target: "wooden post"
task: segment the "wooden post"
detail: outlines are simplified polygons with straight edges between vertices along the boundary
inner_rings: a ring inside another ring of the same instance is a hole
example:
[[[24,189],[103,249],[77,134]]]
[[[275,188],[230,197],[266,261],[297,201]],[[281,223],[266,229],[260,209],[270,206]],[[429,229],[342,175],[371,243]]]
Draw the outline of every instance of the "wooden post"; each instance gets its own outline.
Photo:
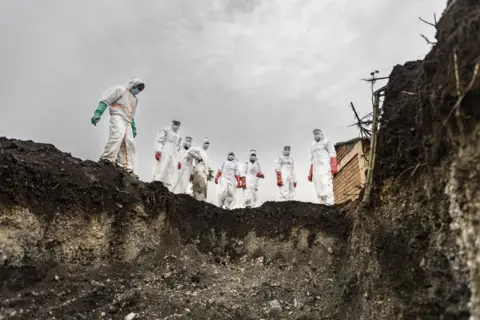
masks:
[[[371,196],[373,185],[374,163],[375,165],[378,128],[379,109],[380,99],[381,93],[386,90],[386,85],[373,93],[373,109],[372,130],[370,146],[370,151],[368,163],[368,170],[364,196],[362,200],[363,204],[368,205],[371,203]]]

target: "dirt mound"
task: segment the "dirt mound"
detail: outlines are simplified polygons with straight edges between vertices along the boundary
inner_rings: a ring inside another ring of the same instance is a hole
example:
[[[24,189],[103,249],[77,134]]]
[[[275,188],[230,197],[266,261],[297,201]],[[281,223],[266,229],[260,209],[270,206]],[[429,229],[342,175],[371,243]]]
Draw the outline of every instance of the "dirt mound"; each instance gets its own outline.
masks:
[[[21,319],[69,318],[74,319],[121,318],[132,312],[146,319],[176,317],[203,319],[211,317],[253,319],[265,317],[291,316],[315,319],[319,313],[334,319],[339,311],[331,301],[340,299],[343,287],[335,285],[341,281],[337,267],[344,262],[346,242],[351,225],[346,217],[347,207],[332,208],[297,202],[267,203],[256,209],[226,211],[184,195],[177,196],[170,193],[159,183],[144,183],[122,170],[106,164],[82,161],[60,151],[50,145],[0,138],[0,178],[5,182],[0,187],[0,236],[1,252],[0,285],[4,298],[0,304],[0,315]]]
[[[417,167],[433,167],[453,155],[454,151],[459,145],[461,136],[471,134],[476,128],[480,114],[478,103],[480,96],[480,77],[477,73],[476,81],[472,81],[475,65],[480,62],[480,35],[479,31],[480,5],[477,1],[456,0],[449,5],[437,25],[437,42],[425,59],[396,66],[390,75],[385,96],[377,153],[378,167],[376,181],[384,181],[388,178],[397,176],[407,169],[410,173]],[[452,109],[463,94],[465,95],[457,116],[451,115]],[[458,93],[457,88],[456,69],[458,73]],[[473,85],[465,92],[470,83]]]

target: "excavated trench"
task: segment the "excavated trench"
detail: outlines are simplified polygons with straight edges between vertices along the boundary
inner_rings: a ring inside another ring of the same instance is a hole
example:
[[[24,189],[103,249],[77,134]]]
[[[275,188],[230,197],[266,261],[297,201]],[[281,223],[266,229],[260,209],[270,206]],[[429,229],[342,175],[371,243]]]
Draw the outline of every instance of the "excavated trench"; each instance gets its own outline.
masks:
[[[267,203],[257,209],[225,211],[187,196],[176,196],[167,192],[160,183],[143,183],[114,167],[77,159],[46,144],[0,138],[0,319],[126,319],[232,319],[480,319],[480,223],[480,79],[471,81],[480,58],[480,2],[468,0],[451,1],[437,25],[437,43],[423,61],[412,62],[393,68],[385,95],[375,168],[373,200],[368,207],[355,202],[342,206],[329,207],[299,202]],[[460,97],[465,95],[458,112],[448,115]],[[455,74],[458,69],[458,89]]]
[[[5,299],[1,303],[3,313],[21,319],[48,319],[103,318],[121,319],[133,311],[146,320],[171,316],[183,318],[226,318],[256,319],[269,315],[308,316],[319,313],[333,316],[337,311],[331,300],[341,298],[342,288],[335,285],[340,281],[339,267],[343,264],[350,225],[345,216],[346,209],[322,207],[304,203],[266,203],[261,208],[227,212],[209,204],[199,202],[188,196],[176,196],[167,192],[160,183],[145,184],[116,168],[92,162],[83,162],[57,150],[53,146],[0,138],[1,157],[0,240],[2,252],[1,284]]]

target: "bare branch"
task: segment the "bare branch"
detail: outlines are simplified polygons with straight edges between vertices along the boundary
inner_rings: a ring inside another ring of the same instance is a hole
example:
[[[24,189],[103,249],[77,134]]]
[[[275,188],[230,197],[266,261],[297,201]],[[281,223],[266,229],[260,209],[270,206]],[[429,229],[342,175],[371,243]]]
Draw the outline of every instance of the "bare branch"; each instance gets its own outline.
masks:
[[[428,39],[425,35],[421,34],[419,35],[428,43],[426,44],[435,45],[436,43],[437,42],[433,42]]]
[[[450,118],[454,111],[456,111],[456,115],[458,116],[460,111],[460,107],[467,92],[471,90],[473,86],[478,75],[480,64],[477,62],[474,68],[474,71],[471,80],[469,84],[463,93],[459,96],[457,101],[444,121],[443,126],[445,126]]]
[[[361,122],[357,112],[354,106],[353,102],[350,102],[350,105],[355,115],[356,119],[360,122]]]
[[[477,62],[474,67],[473,73],[470,81],[468,85],[463,92],[461,92],[458,65],[458,58],[455,50],[453,53],[455,71],[456,89],[458,98],[455,104],[452,108],[439,130],[446,126],[451,115],[455,112],[456,116],[458,117],[460,113],[460,106],[464,99],[466,94],[472,89],[478,76],[479,71],[480,67],[480,62]],[[438,134],[440,132],[437,132],[437,136]]]
[[[365,122],[361,120],[353,104],[353,102],[350,102],[350,105],[354,113],[356,120],[357,118],[357,123],[351,125],[351,126],[355,126],[359,128],[360,132],[360,135],[363,139],[364,134],[366,136],[369,136],[370,135],[369,130],[368,130],[362,126],[365,125]]]
[[[438,23],[436,15],[436,13],[432,14],[434,15],[434,22],[436,26]]]
[[[373,113],[374,112],[371,112],[369,113],[360,119],[365,120],[363,119],[368,118],[372,117]]]
[[[435,28],[436,28],[436,24],[434,24],[425,20],[420,17],[419,18],[420,20],[425,23],[434,27]]]

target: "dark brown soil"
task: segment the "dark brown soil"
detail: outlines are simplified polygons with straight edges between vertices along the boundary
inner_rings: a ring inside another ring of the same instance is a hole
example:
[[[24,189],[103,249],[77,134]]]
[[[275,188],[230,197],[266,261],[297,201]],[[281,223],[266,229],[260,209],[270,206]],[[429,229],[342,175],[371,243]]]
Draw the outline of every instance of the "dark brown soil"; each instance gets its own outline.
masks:
[[[0,286],[3,300],[0,304],[0,315],[20,319],[99,319],[103,318],[122,319],[130,312],[138,313],[137,319],[164,318],[175,315],[187,319],[251,319],[295,316],[304,319],[317,319],[318,313],[333,320],[340,311],[332,300],[340,298],[343,289],[337,267],[343,264],[345,247],[351,225],[346,217],[347,207],[327,207],[299,202],[265,203],[262,207],[249,210],[224,211],[210,204],[199,202],[186,195],[176,196],[167,192],[161,183],[144,183],[122,170],[106,164],[82,161],[60,151],[50,145],[0,138],[0,178],[6,182],[0,185],[0,203],[4,211],[18,207],[25,208],[36,215],[39,220],[55,229],[60,215],[83,215],[78,229],[92,219],[101,220],[103,214],[112,219],[111,239],[108,245],[110,254],[99,258],[78,246],[72,247],[79,251],[73,261],[61,256],[62,240],[44,238],[34,245],[43,254],[35,261],[27,253],[19,266],[7,258],[0,270]],[[147,242],[134,264],[122,262],[122,247],[128,246],[130,230],[140,228],[138,209],[139,203],[143,208],[140,219],[153,226],[164,212],[166,231],[157,235],[162,238],[159,246],[149,249]],[[14,232],[26,232],[12,224],[13,216],[3,222],[5,227],[14,228]],[[278,300],[283,310],[271,310],[269,303]],[[319,243],[319,239],[334,241],[330,245]],[[247,243],[252,235],[259,245]],[[13,210],[6,214],[15,215]]]

